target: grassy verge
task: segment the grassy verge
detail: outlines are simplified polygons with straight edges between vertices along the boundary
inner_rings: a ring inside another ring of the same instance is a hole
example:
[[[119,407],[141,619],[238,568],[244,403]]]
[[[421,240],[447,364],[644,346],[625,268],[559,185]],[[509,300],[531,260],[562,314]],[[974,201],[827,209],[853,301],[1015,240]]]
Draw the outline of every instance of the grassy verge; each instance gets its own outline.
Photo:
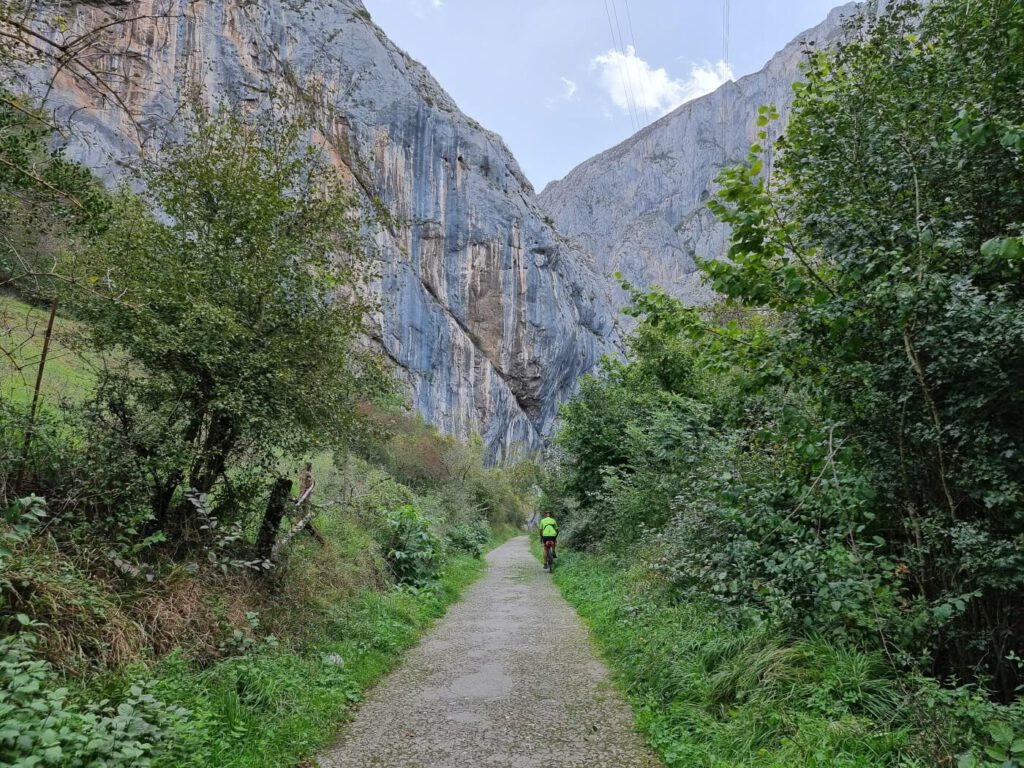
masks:
[[[35,708],[39,685],[58,712],[83,739],[109,738],[133,737],[117,764],[163,768],[289,768],[302,764],[330,742],[366,691],[385,674],[486,568],[484,559],[448,547],[437,576],[421,586],[395,586],[373,527],[359,514],[334,512],[318,520],[323,543],[297,539],[277,569],[263,575],[243,570],[221,574],[208,568],[192,576],[181,571],[139,589],[130,604],[118,607],[128,595],[101,588],[99,596],[86,592],[86,579],[55,551],[51,561],[19,552],[14,562],[22,570],[76,574],[73,584],[65,578],[58,586],[86,603],[99,618],[117,619],[115,628],[134,627],[153,642],[147,650],[135,636],[127,662],[123,654],[99,669],[85,664],[53,666],[32,658],[32,649],[18,643],[12,648],[0,642],[0,683],[25,707]],[[50,660],[73,651],[84,657],[100,657],[93,645],[119,633],[100,633],[95,626],[72,621],[81,611],[51,616],[51,623],[35,625]],[[72,747],[70,736],[53,748],[55,759],[90,754],[83,742]],[[174,624],[173,651],[158,646],[157,618]],[[518,532],[511,526],[496,527],[484,550],[497,546]],[[49,742],[46,732],[27,731],[35,741],[25,749],[39,755]],[[108,718],[101,727],[87,721],[94,709]],[[90,636],[89,648],[75,646],[69,636]]]
[[[365,690],[392,668],[400,657],[484,569],[483,561],[460,555],[449,560],[438,582],[426,589],[362,590],[336,607],[320,626],[317,639],[301,649],[265,646],[254,648],[244,655],[222,660],[205,669],[175,654],[151,670],[155,680],[154,695],[169,705],[183,707],[189,711],[188,719],[172,734],[173,747],[157,762],[156,766],[219,766],[223,768],[280,768],[295,765],[329,743]]]
[[[238,653],[207,665],[176,652],[150,667],[131,666],[78,692],[84,702],[104,697],[123,698],[123,690],[141,678],[153,680],[149,692],[168,707],[187,709],[188,715],[170,733],[162,756],[153,763],[158,768],[284,768],[301,764],[333,740],[341,724],[348,720],[368,689],[397,664],[403,652],[419,639],[486,567],[485,561],[462,553],[449,556],[438,579],[426,588],[380,588],[368,575],[369,563],[359,564],[358,551],[367,545],[357,527],[343,526],[335,530],[327,520],[323,526],[331,556],[360,570],[345,577],[332,569],[330,579],[297,587],[307,594],[282,595],[265,619],[282,633],[281,640],[269,639],[258,630],[237,637]],[[339,567],[314,561],[317,550],[305,547],[300,553],[306,571],[322,571]],[[487,549],[494,548],[520,532],[509,525],[495,528]],[[280,616],[290,603],[305,612],[304,621]],[[354,580],[372,585],[347,589],[341,585]],[[293,573],[286,589],[296,589]]]
[[[880,659],[843,649],[818,639],[786,640],[765,627],[738,629],[709,605],[675,603],[640,569],[622,569],[610,558],[562,552],[554,579],[591,628],[601,651],[614,670],[636,712],[638,725],[670,768],[720,768],[742,766],[769,768],[920,766],[931,764],[914,757],[918,750],[912,731],[905,724],[904,696]]]

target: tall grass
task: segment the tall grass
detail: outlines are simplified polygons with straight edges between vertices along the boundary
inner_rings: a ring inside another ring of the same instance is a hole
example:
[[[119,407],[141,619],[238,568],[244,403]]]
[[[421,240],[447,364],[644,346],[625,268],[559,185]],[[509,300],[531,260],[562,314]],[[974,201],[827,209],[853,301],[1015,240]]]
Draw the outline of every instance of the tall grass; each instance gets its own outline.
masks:
[[[638,725],[670,768],[719,768],[741,766],[764,768],[922,767],[933,764],[923,758],[905,714],[905,694],[882,659],[839,647],[818,638],[792,640],[775,633],[766,625],[742,627],[709,604],[675,602],[651,582],[643,568],[621,569],[614,559],[568,552],[562,554],[554,580],[592,629],[598,645],[613,668],[635,710]]]

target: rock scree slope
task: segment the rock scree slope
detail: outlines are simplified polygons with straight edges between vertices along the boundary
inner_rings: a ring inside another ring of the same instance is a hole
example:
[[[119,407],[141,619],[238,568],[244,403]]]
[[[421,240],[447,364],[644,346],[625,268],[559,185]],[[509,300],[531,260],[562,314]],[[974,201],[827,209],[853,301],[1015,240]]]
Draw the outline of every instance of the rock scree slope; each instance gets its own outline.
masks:
[[[532,555],[526,536],[509,541],[488,555],[489,569],[484,576],[366,701],[333,749],[318,758],[321,768],[613,768],[654,768],[660,765],[633,730],[632,713],[609,680],[606,668],[592,653],[586,628]]]

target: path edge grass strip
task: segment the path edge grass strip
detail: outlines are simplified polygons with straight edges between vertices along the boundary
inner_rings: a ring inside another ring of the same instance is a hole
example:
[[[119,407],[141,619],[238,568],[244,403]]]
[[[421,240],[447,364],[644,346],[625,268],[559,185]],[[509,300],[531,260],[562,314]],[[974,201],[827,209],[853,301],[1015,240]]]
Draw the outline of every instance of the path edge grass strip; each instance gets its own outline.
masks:
[[[486,570],[486,559],[462,555],[452,557],[435,583],[425,588],[365,589],[340,608],[334,624],[323,629],[323,640],[300,649],[269,647],[215,663],[207,669],[197,670],[193,661],[172,654],[149,671],[154,678],[154,692],[162,701],[189,710],[188,726],[172,733],[173,747],[154,764],[154,768],[197,768],[214,765],[224,768],[289,768],[296,765],[315,766],[315,755],[336,742],[370,690],[400,663],[406,651],[417,643]],[[490,551],[519,533],[513,530],[498,529],[486,548]]]
[[[625,568],[614,557],[562,551],[553,578],[560,591],[587,625],[596,651],[612,671],[612,678],[633,709],[637,729],[669,768],[757,767],[762,768],[866,768],[930,766],[912,729],[899,714],[903,700],[894,681],[876,658],[811,639],[785,641],[766,627],[743,630],[732,628],[709,606],[673,602],[650,582],[649,571],[639,566]]]

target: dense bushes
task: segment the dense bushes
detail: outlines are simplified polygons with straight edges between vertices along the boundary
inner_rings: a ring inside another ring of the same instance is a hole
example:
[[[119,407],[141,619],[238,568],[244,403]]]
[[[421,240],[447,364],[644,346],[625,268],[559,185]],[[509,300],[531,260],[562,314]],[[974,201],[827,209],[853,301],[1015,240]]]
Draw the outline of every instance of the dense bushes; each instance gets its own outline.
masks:
[[[443,543],[431,529],[431,523],[414,505],[406,505],[387,514],[382,544],[387,562],[398,583],[416,586],[424,585],[436,576],[440,565]]]
[[[448,516],[484,516],[493,526],[520,525],[529,515],[528,510],[534,500],[534,489],[537,479],[537,466],[529,460],[488,467],[483,440],[476,434],[466,441],[440,434],[418,414],[410,414],[382,403],[367,407],[367,418],[382,439],[361,442],[357,448],[365,458],[386,468],[392,476],[446,509]]]
[[[166,706],[141,685],[132,685],[116,706],[105,701],[78,707],[70,701],[68,689],[59,686],[48,663],[36,658],[32,651],[33,636],[29,633],[0,638],[0,738],[0,760],[6,765],[22,768],[38,765],[56,765],[70,768],[117,767],[147,768],[164,750],[163,742],[186,711]]]
[[[451,528],[447,533],[447,539],[450,546],[457,550],[479,558],[483,553],[492,535],[491,525],[485,519],[473,522],[462,523]]]
[[[738,630],[762,623],[882,657],[899,675],[931,674],[950,686],[977,685],[1005,703],[1019,694],[1024,637],[1024,516],[1024,401],[1024,259],[1024,142],[1020,141],[1024,80],[1024,8],[1007,0],[964,3],[935,1],[923,9],[913,3],[893,3],[890,15],[850,26],[851,41],[832,53],[812,53],[785,137],[774,136],[773,110],[761,111],[761,137],[746,163],[723,173],[713,211],[732,228],[729,261],[702,263],[707,280],[724,298],[715,309],[688,309],[662,292],[633,292],[632,313],[641,320],[625,363],[609,361],[564,411],[560,469],[548,483],[547,503],[567,517],[563,530],[579,544],[594,547],[643,539],[647,561],[681,599],[719,601]],[[989,709],[989,718],[1017,716]]]
[[[1017,3],[992,0],[975,4],[933,2],[926,10],[904,3],[833,57],[815,55],[785,139],[777,142],[776,175],[769,185],[759,177],[759,147],[747,167],[726,174],[717,213],[733,226],[732,263],[707,266],[714,285],[735,303],[767,305],[781,314],[781,322],[758,352],[762,370],[768,360],[780,370],[767,373],[779,384],[796,383],[813,405],[812,421],[795,435],[813,439],[834,511],[822,513],[835,536],[834,555],[864,565],[870,594],[883,593],[881,610],[862,600],[859,604],[886,617],[880,630],[904,649],[923,643],[933,672],[953,678],[986,680],[1005,699],[1013,695],[1021,676],[1010,655],[1024,651],[1021,502],[1024,498],[1024,425],[1022,421],[1024,264],[1015,254],[1024,221],[1024,149],[1020,95],[1024,82],[1024,9]],[[992,60],[1014,62],[993,71]]]

